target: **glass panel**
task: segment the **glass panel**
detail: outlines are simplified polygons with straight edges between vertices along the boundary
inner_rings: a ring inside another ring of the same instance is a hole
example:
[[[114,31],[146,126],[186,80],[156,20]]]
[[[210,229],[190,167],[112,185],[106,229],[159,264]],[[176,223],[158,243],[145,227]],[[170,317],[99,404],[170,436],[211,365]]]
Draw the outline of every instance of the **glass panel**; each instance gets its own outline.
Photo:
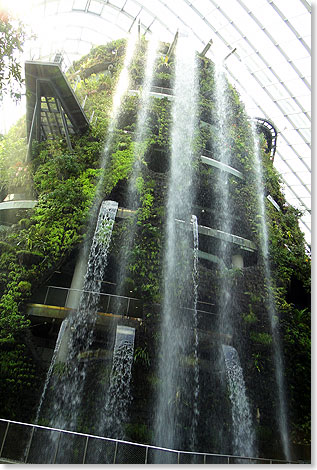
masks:
[[[204,457],[203,455],[193,454],[189,454],[181,453],[180,456],[180,464],[203,464],[204,462]]]
[[[65,305],[68,292],[68,289],[64,289],[52,287],[49,287],[46,301],[46,305],[50,305],[64,307]]]
[[[94,438],[89,438],[86,455],[85,464],[113,464],[115,455],[115,443],[110,441]]]
[[[291,22],[297,30],[298,32],[309,46],[311,45],[311,37],[310,39],[311,31],[311,25],[310,21],[307,20],[307,14],[299,16],[292,18],[291,17]]]
[[[173,452],[159,450],[157,449],[149,449],[148,454],[148,463],[153,464],[177,464],[178,462],[178,454]]]
[[[130,299],[129,305],[128,316],[130,316],[140,318],[142,317],[143,310],[141,301],[136,299]]]
[[[24,462],[27,447],[31,434],[31,427],[23,425],[18,424],[10,423],[4,445],[1,457],[19,462]]]
[[[109,313],[110,297],[109,295],[101,295],[100,298],[98,307],[98,311],[104,313]]]
[[[306,8],[302,5],[300,1],[296,0],[288,0],[286,5],[285,0],[274,0],[275,3],[278,7],[283,13],[287,13],[287,17],[291,18],[296,16],[301,15],[307,12]]]
[[[108,3],[111,5],[114,5],[119,8],[122,9],[124,5],[126,0],[112,0]]]
[[[130,15],[134,17],[140,12],[140,5],[136,4],[134,1],[130,0],[128,0],[124,6],[124,11],[126,11]]]
[[[30,303],[33,303],[44,304],[45,297],[47,292],[47,286],[42,286],[39,288],[33,293],[31,298],[30,299]]]
[[[83,463],[84,452],[86,439],[84,436],[79,436],[75,434],[74,435],[65,433],[61,433],[58,449],[55,462],[57,464],[79,464]]]
[[[74,0],[73,5],[73,9],[76,10],[85,10],[87,5],[87,0]]]
[[[60,436],[60,432],[56,431],[46,430],[48,429],[35,428],[33,436],[30,444],[29,455],[26,463],[37,464],[50,464],[54,463],[55,456],[58,449],[59,442]]]
[[[128,310],[128,299],[122,297],[114,296],[110,298],[109,310],[109,313],[120,315],[126,315]]]
[[[213,456],[207,455],[206,458],[206,464],[227,464],[228,462],[228,461],[227,457],[217,456]]]
[[[95,0],[92,0],[88,8],[88,12],[94,13],[98,15],[100,15],[102,11],[103,7],[103,5],[102,3]]]
[[[144,464],[146,456],[146,447],[118,443],[117,452],[115,463],[118,464],[126,464],[124,463],[133,464]]]
[[[6,430],[8,425],[8,423],[4,421],[0,421],[0,449],[2,446],[4,437],[5,437]]]

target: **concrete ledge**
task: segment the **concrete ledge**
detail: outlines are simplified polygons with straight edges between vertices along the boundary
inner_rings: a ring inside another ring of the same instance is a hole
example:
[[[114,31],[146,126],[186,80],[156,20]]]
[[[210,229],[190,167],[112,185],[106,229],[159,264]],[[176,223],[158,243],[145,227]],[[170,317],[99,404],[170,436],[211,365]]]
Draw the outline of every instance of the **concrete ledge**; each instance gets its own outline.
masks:
[[[250,240],[241,237],[236,235],[221,231],[221,230],[211,228],[206,226],[198,225],[198,230],[199,234],[201,234],[216,238],[226,242],[232,243],[238,245],[242,249],[246,251],[255,252],[257,249],[255,243]],[[175,219],[176,222],[183,224],[185,229],[190,229],[190,224],[185,224],[184,220]],[[212,256],[214,255],[209,255]]]
[[[222,259],[215,255],[209,254],[211,253],[204,252],[200,250],[198,250],[198,256],[199,258],[207,260],[218,264],[221,265],[225,266],[225,265]]]
[[[117,212],[116,217],[121,218],[127,218],[136,214],[136,211],[124,208],[118,208]]]
[[[12,210],[27,209],[31,209],[35,207],[39,201],[35,200],[17,200],[15,201],[11,201],[1,202],[0,205],[0,210]]]
[[[72,310],[71,308],[62,307],[50,305],[38,304],[28,304],[27,309],[27,315],[35,317],[42,317],[50,319],[57,319],[62,320],[66,318]],[[131,317],[123,315],[119,315],[110,313],[97,312],[97,325],[103,326],[108,324],[110,319],[118,319],[118,321],[122,321],[123,318],[125,321],[133,323],[134,325],[142,322],[142,319],[137,317]]]
[[[256,247],[255,243],[247,239],[243,238],[239,236],[228,233],[215,229],[210,228],[206,226],[198,225],[198,233],[202,234],[216,238],[228,242],[238,245],[244,250],[252,252],[256,251]]]
[[[4,458],[0,458],[0,462],[1,466],[3,463],[3,465],[10,464],[24,464],[24,462],[17,461]]]
[[[241,179],[245,179],[242,173],[234,168],[209,157],[202,155],[201,156],[201,161],[206,164],[217,168],[223,171],[225,171]]]
[[[151,91],[150,91],[149,95],[160,99],[166,98],[171,101],[174,99],[173,95],[161,92]],[[129,94],[132,95],[136,96],[140,94],[139,90],[129,90]]]

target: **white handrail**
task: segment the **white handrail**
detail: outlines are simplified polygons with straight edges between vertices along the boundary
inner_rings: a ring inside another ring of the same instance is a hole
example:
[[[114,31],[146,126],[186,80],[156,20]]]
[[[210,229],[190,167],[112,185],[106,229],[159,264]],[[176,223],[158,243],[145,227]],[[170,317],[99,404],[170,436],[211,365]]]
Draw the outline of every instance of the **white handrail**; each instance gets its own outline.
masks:
[[[247,456],[243,456],[235,455],[197,452],[172,449],[128,441],[101,436],[91,434],[65,430],[51,427],[27,423],[0,418],[0,421],[7,423],[7,432],[5,433],[1,447],[3,450],[6,437],[7,437],[10,424],[15,424],[35,428],[58,432],[66,434],[82,436],[88,438],[97,439],[117,443],[115,444],[122,444],[146,448],[146,456],[149,449],[158,450],[173,453],[178,455],[182,454],[199,456],[203,456],[205,462],[207,456],[214,457],[226,458],[228,462],[232,459],[242,459],[248,461],[256,462],[259,461],[271,464],[276,463],[299,463],[296,461],[290,461]]]

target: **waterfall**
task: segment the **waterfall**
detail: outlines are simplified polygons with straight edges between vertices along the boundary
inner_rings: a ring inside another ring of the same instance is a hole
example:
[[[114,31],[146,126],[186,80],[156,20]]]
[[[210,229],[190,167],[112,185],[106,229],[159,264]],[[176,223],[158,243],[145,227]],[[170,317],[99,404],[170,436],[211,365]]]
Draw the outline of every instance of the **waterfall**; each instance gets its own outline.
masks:
[[[217,159],[222,163],[229,166],[231,162],[230,135],[230,121],[232,114],[232,109],[228,95],[229,90],[224,71],[222,65],[216,63],[215,78],[215,96],[216,130],[217,128],[216,141],[214,147],[214,152]],[[232,308],[231,301],[230,282],[227,275],[228,258],[230,253],[230,247],[228,242],[221,242],[219,252],[219,256],[223,261],[220,267],[221,271],[221,290],[219,302],[220,310],[220,332],[224,334],[232,334],[233,330],[231,314]],[[231,233],[232,229],[232,214],[230,210],[229,179],[229,172],[219,170],[217,174],[216,191],[216,206],[219,218],[218,224],[218,228],[227,233]]]
[[[233,440],[233,451],[235,455],[246,456],[255,456],[254,451],[254,445],[255,437],[252,424],[252,419],[245,386],[242,369],[237,351],[232,346],[222,345],[222,348],[225,362],[230,399],[232,406]]]
[[[138,198],[136,182],[138,177],[141,176],[142,162],[146,148],[146,139],[149,133],[148,124],[148,119],[150,104],[150,92],[153,80],[153,75],[154,67],[158,46],[158,42],[155,37],[151,37],[147,49],[144,80],[140,92],[140,105],[137,117],[136,129],[134,139],[134,161],[131,175],[129,182],[126,199],[128,208],[136,210],[138,207]],[[119,258],[119,262],[117,278],[117,295],[124,295],[124,284],[127,271],[127,267],[129,260],[129,255],[131,252],[136,231],[136,219],[134,216],[130,222],[129,229],[124,234],[124,240],[121,247]],[[119,315],[120,313],[120,299],[117,299],[114,307]]]
[[[109,382],[104,383],[100,391],[103,396],[96,404],[95,430],[98,435],[107,435],[118,438],[124,438],[124,424],[127,420],[127,411],[130,400],[130,383],[133,352],[133,343],[125,343],[124,348],[117,348],[118,334],[118,328],[116,332],[116,340],[113,359],[113,366]],[[158,44],[156,38],[151,38],[148,44],[147,50],[144,81],[141,91],[140,103],[134,140],[134,162],[127,192],[127,206],[131,209],[137,209],[136,179],[140,176],[145,147],[144,142],[148,134],[148,115],[150,103],[150,91],[153,79],[153,70]],[[117,296],[125,295],[124,286],[129,258],[136,232],[136,220],[134,216],[130,222],[129,229],[124,232],[124,240],[121,246],[118,263],[116,292]],[[114,297],[113,313],[122,314],[122,301],[120,297]],[[126,327],[117,327],[123,329]]]
[[[284,368],[278,326],[276,306],[274,297],[271,272],[269,260],[269,250],[268,233],[266,215],[264,188],[261,154],[258,139],[253,127],[253,134],[255,154],[255,167],[257,188],[263,188],[257,191],[257,195],[260,220],[259,228],[264,269],[267,297],[267,309],[272,336],[273,355],[276,383],[277,383],[278,399],[277,419],[284,453],[286,459],[291,461],[291,451],[290,447],[288,425],[284,378]]]
[[[250,414],[241,367],[237,365],[233,368],[228,369],[228,353],[233,358],[233,351],[237,357],[236,351],[229,347],[227,349],[219,344],[218,365],[221,375],[224,389],[225,387],[224,377],[228,375],[230,370],[229,382],[231,394],[232,428],[234,442],[233,446],[235,451],[243,455],[254,455],[254,434],[251,416],[242,425],[241,423],[246,416],[246,410]],[[217,135],[214,150],[216,158],[225,165],[230,165],[232,158],[230,128],[232,124],[233,111],[229,95],[229,88],[222,64],[216,64],[215,79],[215,103]],[[218,331],[221,336],[233,337],[235,333],[233,314],[234,304],[234,290],[227,266],[231,267],[231,247],[229,242],[220,242],[219,256],[223,261],[219,269],[219,282],[220,292],[218,301],[219,305],[219,314]],[[217,175],[216,196],[216,207],[219,215],[218,228],[227,233],[232,233],[233,223],[232,202],[230,198],[230,182],[229,173],[225,171],[218,171]],[[232,383],[233,378],[242,379],[234,390]],[[243,444],[243,436],[249,437],[248,443]],[[223,351],[225,351],[225,364],[223,360]],[[243,404],[243,411],[239,408]],[[226,445],[224,440],[222,446]]]
[[[104,434],[119,439],[124,437],[124,425],[127,421],[128,415],[127,416],[128,407],[131,401],[130,390],[131,373],[133,358],[135,330],[134,328],[118,325],[116,331],[116,337],[113,356],[113,361],[107,400],[105,407],[105,413],[106,422],[103,424],[106,430]]]
[[[192,274],[193,280],[193,291],[194,302],[193,317],[194,339],[194,391],[193,412],[194,410],[193,419],[192,430],[191,445],[191,449],[195,451],[197,444],[196,439],[196,435],[198,426],[199,412],[198,404],[199,390],[199,378],[198,355],[198,323],[197,312],[198,290],[198,251],[199,247],[198,232],[198,223],[196,215],[192,215],[191,221],[193,228],[193,235],[194,261]]]
[[[54,350],[50,365],[46,377],[43,389],[41,396],[39,405],[37,411],[35,420],[35,424],[38,424],[39,419],[42,407],[49,383],[50,383],[51,378],[57,358],[62,340],[63,337],[66,330],[68,321],[66,317],[62,323],[60,328],[59,331]]]
[[[159,362],[158,367],[159,380],[154,423],[154,445],[176,448],[189,444],[190,437],[186,436],[185,427],[190,428],[192,422],[186,403],[192,403],[192,375],[186,368],[193,340],[192,333],[192,321],[184,307],[193,308],[193,296],[189,287],[192,283],[192,242],[191,231],[185,228],[191,221],[193,193],[193,155],[192,151],[197,109],[197,85],[195,52],[189,40],[180,37],[178,41],[175,54],[175,72],[173,88],[173,96],[171,142],[171,164],[168,184],[163,276],[163,296],[161,320]],[[184,221],[181,225],[176,219]]]
[[[102,153],[100,163],[100,169],[106,169],[109,163],[110,152],[113,141],[115,129],[117,128],[119,115],[123,99],[128,90],[130,81],[129,74],[129,68],[131,64],[137,40],[137,36],[135,34],[128,37],[122,70],[121,70],[113,97],[111,112],[109,119],[109,124],[107,132],[107,136]],[[105,172],[102,172],[97,184],[93,207],[91,208],[90,212],[91,216],[90,218],[93,222],[97,216],[99,205],[103,197]]]
[[[59,336],[58,346],[49,370],[50,377],[46,380],[44,392],[50,390],[40,402],[41,408],[45,397],[46,401],[47,417],[45,412],[43,417],[49,420],[51,427],[72,430],[77,430],[78,421],[83,405],[83,392],[85,383],[87,364],[80,360],[92,344],[94,327],[97,317],[97,309],[100,296],[101,283],[107,263],[107,259],[113,226],[118,206],[118,202],[110,201],[104,201],[101,205],[95,231],[91,245],[83,289],[80,299],[78,309],[71,312],[61,329],[63,334]],[[52,434],[51,443],[42,452],[52,457],[51,449],[56,445],[56,436]],[[67,341],[63,349],[63,357],[58,356],[63,342]],[[41,460],[47,462],[46,458]],[[65,453],[67,448],[65,444]]]

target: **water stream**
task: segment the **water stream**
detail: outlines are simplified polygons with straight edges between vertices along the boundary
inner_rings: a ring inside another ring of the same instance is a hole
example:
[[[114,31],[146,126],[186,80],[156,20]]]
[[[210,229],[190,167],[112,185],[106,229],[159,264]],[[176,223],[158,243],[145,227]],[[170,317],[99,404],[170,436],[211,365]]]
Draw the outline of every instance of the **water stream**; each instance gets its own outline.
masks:
[[[199,410],[198,406],[199,390],[199,376],[198,353],[199,340],[198,335],[198,318],[197,313],[198,291],[198,254],[199,246],[198,223],[196,215],[192,215],[191,221],[193,229],[193,262],[194,260],[193,267],[192,275],[193,281],[193,296],[194,300],[193,317],[194,341],[194,375],[193,420],[191,431],[192,432],[191,441],[191,450],[197,449],[197,430],[199,422]]]
[[[126,204],[129,209],[133,210],[137,210],[139,205],[137,186],[137,179],[142,175],[142,166],[146,148],[146,139],[149,135],[148,118],[151,98],[150,93],[153,81],[153,75],[158,46],[158,42],[156,38],[151,36],[147,48],[144,79],[140,91],[140,104],[137,119],[136,129],[134,139],[134,161],[131,174],[128,185],[126,197]],[[129,256],[131,252],[136,232],[136,216],[132,216],[128,229],[124,233],[124,239],[121,245],[119,257],[119,261],[117,279],[117,295],[125,295],[124,290],[124,286],[129,260]],[[116,313],[121,314],[123,310],[119,299],[117,298],[115,306],[114,306]]]
[[[100,411],[104,413],[105,418],[104,423],[104,430],[101,435],[111,436],[118,439],[122,439],[125,435],[124,426],[127,422],[128,414],[128,407],[131,400],[130,389],[131,375],[134,347],[135,329],[127,326],[118,325],[116,331],[116,338],[115,342],[109,388],[107,394],[107,400],[105,404],[105,409]]]
[[[272,337],[273,357],[274,363],[275,377],[277,385],[278,404],[277,409],[277,419],[284,453],[286,460],[291,460],[291,453],[289,437],[287,409],[284,379],[284,367],[282,355],[281,346],[278,328],[278,319],[275,301],[274,297],[271,271],[269,259],[269,248],[268,233],[266,215],[264,188],[262,164],[258,138],[253,127],[253,134],[255,154],[255,169],[257,188],[262,188],[257,191],[258,204],[260,219],[259,227],[260,233],[261,247],[264,269],[264,273],[266,285],[267,303],[267,310]]]
[[[214,153],[217,160],[226,165],[230,165],[231,161],[230,136],[230,120],[232,113],[232,109],[228,95],[228,85],[222,64],[216,63],[215,74],[215,102],[216,124],[216,139],[214,147]],[[219,307],[220,313],[219,317],[220,321],[219,329],[221,334],[232,335],[233,331],[232,319],[231,315],[232,311],[230,285],[230,281],[228,277],[227,267],[230,267],[230,244],[226,242],[222,241],[219,247],[219,252],[218,256],[224,261],[220,266],[220,277],[221,291],[219,301]],[[216,192],[216,199],[215,204],[219,219],[217,228],[227,233],[231,233],[232,229],[232,217],[230,201],[229,184],[230,184],[228,171],[217,171]]]
[[[227,376],[229,380],[232,422],[233,448],[238,455],[255,456],[253,424],[248,406],[245,385],[243,379],[243,374],[236,351],[233,348],[219,345],[218,365],[224,390],[226,389],[228,380],[223,379]],[[215,73],[215,104],[217,133],[214,150],[215,156],[220,162],[226,165],[231,165],[232,158],[230,128],[232,124],[233,109],[229,97],[229,87],[222,64],[217,63]],[[220,290],[218,301],[219,314],[218,331],[221,338],[226,337],[228,342],[235,336],[235,328],[233,315],[234,309],[234,287],[232,283],[229,268],[231,268],[232,248],[230,243],[221,241],[218,256],[224,261],[219,267],[219,286]],[[219,215],[218,228],[227,233],[232,233],[233,223],[233,201],[230,196],[230,177],[227,171],[218,171],[217,180],[216,206]],[[221,445],[226,446],[228,437]],[[234,380],[240,380],[234,387]],[[244,442],[244,438],[248,438],[248,442]]]
[[[78,309],[72,311],[67,318],[62,326],[57,347],[49,371],[43,392],[37,416],[49,421],[51,427],[70,430],[76,430],[78,426],[78,420],[84,407],[84,389],[87,370],[87,363],[84,359],[87,352],[92,344],[95,324],[97,319],[97,311],[100,295],[101,284],[107,264],[107,260],[112,231],[118,206],[118,202],[110,201],[104,201],[101,205],[90,250],[85,278]],[[46,446],[41,446],[41,455],[36,456],[42,461],[48,461],[55,453],[51,451],[56,447],[58,435],[53,432],[49,441]],[[69,450],[65,442],[63,450],[66,459]],[[64,348],[60,347],[64,341]]]
[[[178,448],[189,446],[192,436],[186,436],[185,428],[191,428],[193,411],[187,408],[187,403],[193,402],[193,391],[192,374],[187,364],[192,354],[193,333],[192,324],[192,316],[184,311],[185,306],[193,311],[194,300],[193,293],[188,287],[192,284],[193,255],[192,244],[192,231],[187,229],[191,220],[193,197],[193,143],[196,120],[198,87],[195,53],[190,41],[180,36],[177,45],[175,55],[175,71],[173,91],[174,98],[172,110],[171,159],[168,187],[163,276],[163,296],[161,320],[159,364],[158,366],[159,380],[154,423],[154,445]],[[176,219],[184,222],[179,224]]]
[[[229,395],[232,406],[231,412],[232,416],[233,432],[233,452],[235,455],[246,456],[255,456],[254,451],[255,435],[252,424],[252,418],[249,403],[246,394],[246,389],[239,357],[237,352],[233,347],[226,345],[222,345],[223,352],[226,369],[227,378],[229,390]]]
[[[46,377],[42,393],[37,411],[35,420],[35,424],[38,424],[39,418],[41,413],[42,407],[51,378],[60,348],[60,347],[65,330],[67,327],[68,320],[65,318],[61,325],[56,342],[53,354],[48,371]]]

